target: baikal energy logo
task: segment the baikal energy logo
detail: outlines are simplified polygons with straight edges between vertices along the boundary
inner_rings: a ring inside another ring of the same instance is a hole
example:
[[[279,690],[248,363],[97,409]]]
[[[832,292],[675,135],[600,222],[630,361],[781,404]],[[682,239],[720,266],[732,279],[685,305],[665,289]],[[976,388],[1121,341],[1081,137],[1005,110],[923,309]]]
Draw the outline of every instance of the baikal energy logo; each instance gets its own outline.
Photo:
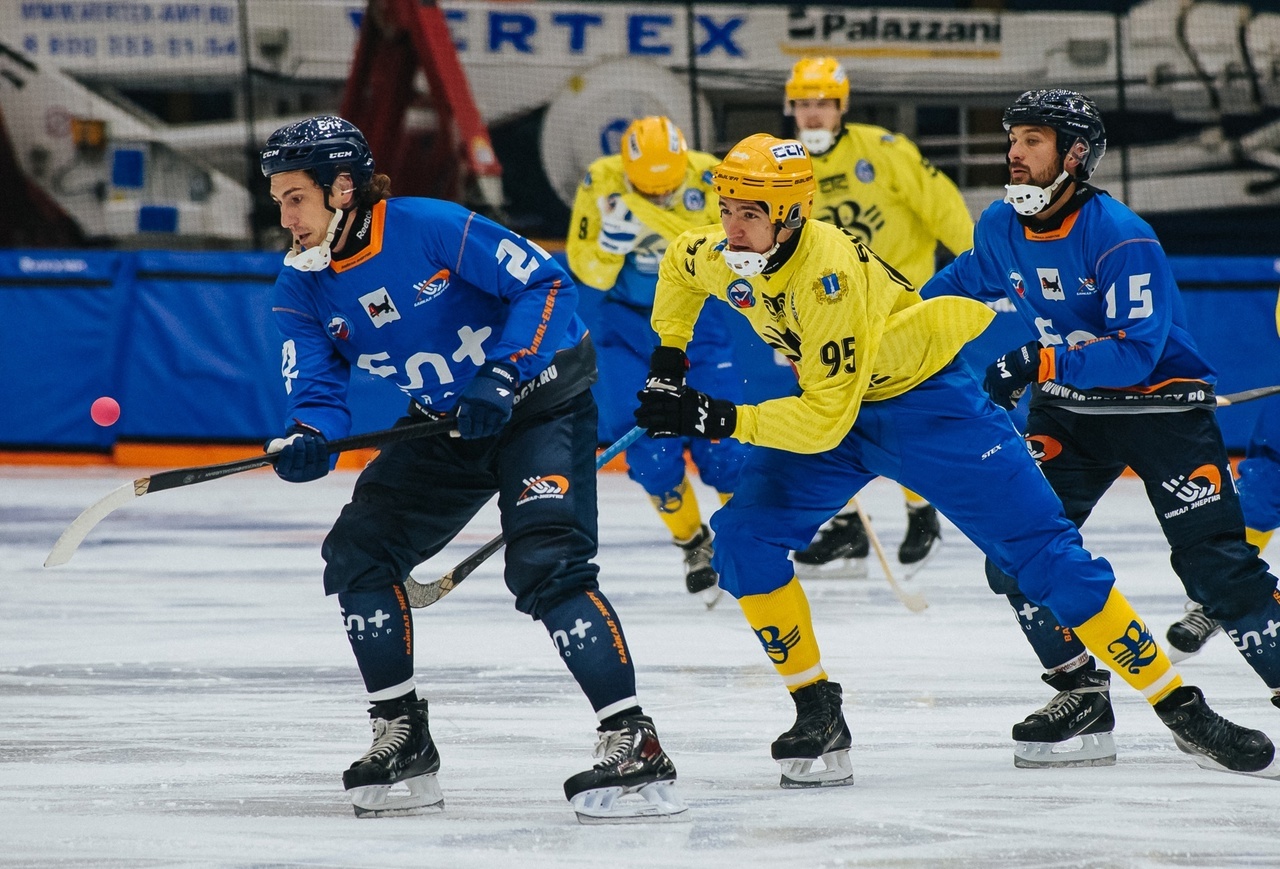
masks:
[[[562,475],[547,475],[533,478],[527,478],[523,481],[526,487],[516,501],[517,506],[534,501],[546,499],[553,499],[562,500],[566,495],[569,489],[569,481]]]
[[[1222,489],[1222,476],[1220,470],[1214,465],[1207,464],[1199,467],[1186,476],[1181,475],[1161,484],[1163,488],[1185,503],[1181,506],[1162,515],[1166,519],[1186,513],[1203,505],[1220,501]]]

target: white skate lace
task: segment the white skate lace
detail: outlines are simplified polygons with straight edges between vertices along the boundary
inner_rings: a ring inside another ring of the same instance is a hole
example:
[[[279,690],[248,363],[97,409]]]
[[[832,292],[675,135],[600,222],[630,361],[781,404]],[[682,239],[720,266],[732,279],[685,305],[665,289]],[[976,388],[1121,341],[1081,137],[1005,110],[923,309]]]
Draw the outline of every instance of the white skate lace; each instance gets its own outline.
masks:
[[[633,746],[633,732],[628,728],[615,731],[608,731],[601,734],[593,752],[593,757],[602,758],[595,766],[597,770],[618,764],[631,753]],[[635,731],[634,735],[639,735],[639,731]]]
[[[1201,607],[1193,603],[1187,607],[1187,613],[1180,619],[1180,623],[1183,627],[1187,628],[1205,640],[1221,627],[1218,622],[1204,614]]]
[[[371,747],[356,763],[383,760],[399,750],[405,744],[411,733],[411,727],[408,715],[389,721],[378,717],[371,720],[374,733],[374,741]]]
[[[1064,691],[1058,694],[1043,707],[1036,711],[1032,716],[1041,716],[1053,720],[1069,715],[1078,707],[1082,699],[1078,692]]]

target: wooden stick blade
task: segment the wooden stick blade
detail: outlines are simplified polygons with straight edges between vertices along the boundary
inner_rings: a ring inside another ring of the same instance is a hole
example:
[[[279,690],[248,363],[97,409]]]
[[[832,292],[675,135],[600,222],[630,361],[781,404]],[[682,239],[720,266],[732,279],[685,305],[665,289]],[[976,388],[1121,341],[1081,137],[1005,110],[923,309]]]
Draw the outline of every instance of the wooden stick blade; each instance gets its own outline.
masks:
[[[45,568],[66,564],[92,529],[112,512],[147,492],[150,478],[145,477],[122,485],[84,510],[63,532],[55,543],[44,562]]]

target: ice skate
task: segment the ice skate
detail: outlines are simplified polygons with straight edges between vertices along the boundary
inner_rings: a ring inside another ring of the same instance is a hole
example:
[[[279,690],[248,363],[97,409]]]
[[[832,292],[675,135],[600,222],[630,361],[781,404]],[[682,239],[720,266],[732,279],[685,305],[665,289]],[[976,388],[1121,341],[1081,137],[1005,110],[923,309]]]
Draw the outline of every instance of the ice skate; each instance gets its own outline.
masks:
[[[708,609],[714,607],[722,594],[722,590],[718,585],[718,575],[711,565],[713,550],[711,535],[708,527],[704,524],[693,538],[683,543],[676,543],[684,552],[686,586],[689,593],[698,595]]]
[[[1096,668],[1092,657],[1086,664],[1072,671],[1043,674],[1041,679],[1060,692],[1047,704],[1013,727],[1012,736],[1015,741],[1014,766],[1021,768],[1034,768],[1115,765],[1116,751],[1113,735],[1114,717],[1109,696],[1110,672]]]
[[[1205,769],[1271,778],[1280,778],[1280,769],[1274,761],[1274,746],[1266,734],[1234,724],[1209,708],[1199,688],[1183,685],[1155,705],[1155,712],[1172,732],[1178,748],[1193,756],[1197,764]]]
[[[1202,605],[1189,600],[1186,605],[1186,614],[1178,621],[1170,625],[1166,634],[1168,645],[1167,653],[1170,660],[1176,663],[1199,653],[1210,638],[1222,630],[1221,623],[1204,614]]]
[[[839,684],[825,680],[804,687],[792,693],[797,712],[795,724],[772,743],[771,752],[782,768],[780,786],[787,789],[853,785],[854,781],[849,752],[852,742],[850,733],[841,710],[842,690]],[[821,761],[822,767],[814,771],[814,764]]]
[[[620,823],[670,819],[688,810],[675,788],[676,768],[660,745],[652,720],[643,714],[623,719],[617,730],[600,730],[594,756],[601,759],[593,768],[570,777],[564,784],[565,794],[582,824]]]
[[[930,503],[917,506],[907,505],[907,530],[898,551],[898,561],[907,568],[906,573],[907,578],[911,577],[935,555],[940,546],[941,540],[940,525],[936,509]]]
[[[803,578],[863,579],[868,575],[866,560],[870,550],[869,540],[862,522],[856,513],[851,512],[838,515],[819,531],[818,535],[806,549],[794,552],[793,559],[797,576]]]
[[[349,792],[357,818],[423,814],[443,810],[444,802],[436,777],[440,764],[439,755],[429,733],[426,700],[375,703],[369,710],[374,737],[371,748],[343,774],[344,788]]]

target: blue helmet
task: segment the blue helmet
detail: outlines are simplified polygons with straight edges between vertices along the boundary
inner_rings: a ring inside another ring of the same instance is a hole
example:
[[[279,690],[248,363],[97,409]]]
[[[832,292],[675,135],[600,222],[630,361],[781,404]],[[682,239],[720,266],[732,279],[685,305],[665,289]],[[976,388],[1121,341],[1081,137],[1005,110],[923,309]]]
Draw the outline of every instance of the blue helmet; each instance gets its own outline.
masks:
[[[320,186],[329,187],[340,173],[349,172],[357,188],[371,181],[375,166],[368,143],[359,129],[348,121],[335,116],[317,116],[276,130],[268,139],[259,156],[263,175],[269,177],[284,172],[296,170],[309,170]]]
[[[1050,127],[1057,133],[1057,148],[1059,155],[1064,157],[1080,141],[1088,148],[1075,175],[1079,180],[1088,180],[1106,150],[1106,133],[1104,124],[1096,106],[1089,98],[1077,92],[1061,89],[1042,89],[1024,92],[1003,114],[1003,126],[1006,131],[1015,125],[1033,125]]]

